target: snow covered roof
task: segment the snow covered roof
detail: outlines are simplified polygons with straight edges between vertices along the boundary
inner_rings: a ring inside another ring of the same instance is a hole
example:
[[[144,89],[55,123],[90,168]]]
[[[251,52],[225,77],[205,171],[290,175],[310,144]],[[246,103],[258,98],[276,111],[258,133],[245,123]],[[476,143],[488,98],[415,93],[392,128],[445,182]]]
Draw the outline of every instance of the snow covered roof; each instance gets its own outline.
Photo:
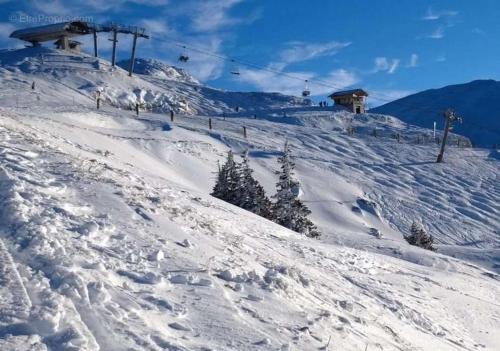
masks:
[[[62,36],[66,36],[70,37],[88,34],[93,31],[93,26],[88,24],[87,22],[79,21],[73,21],[71,22],[65,22],[47,25],[43,26],[33,27],[17,30],[11,33],[10,37],[19,39],[30,42],[41,42],[59,39]]]
[[[351,96],[355,95],[360,96],[368,96],[368,93],[362,89],[358,89],[360,88],[356,89],[340,91],[335,92],[328,96],[331,98],[345,96]]]

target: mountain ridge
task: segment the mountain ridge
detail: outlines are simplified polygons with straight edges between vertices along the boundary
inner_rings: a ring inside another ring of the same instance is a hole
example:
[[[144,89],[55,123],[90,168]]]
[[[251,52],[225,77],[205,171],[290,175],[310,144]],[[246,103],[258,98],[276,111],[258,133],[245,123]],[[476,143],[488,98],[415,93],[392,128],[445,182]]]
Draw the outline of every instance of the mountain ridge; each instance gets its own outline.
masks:
[[[443,129],[443,113],[447,108],[452,108],[463,118],[463,122],[455,124],[454,131],[467,137],[477,146],[486,147],[492,147],[500,144],[500,112],[495,102],[500,100],[500,82],[492,79],[482,79],[465,83],[450,85],[444,87],[425,90],[388,103],[371,110],[372,112],[393,115],[408,123],[414,124],[423,127],[432,128],[433,122],[437,122],[438,129]]]

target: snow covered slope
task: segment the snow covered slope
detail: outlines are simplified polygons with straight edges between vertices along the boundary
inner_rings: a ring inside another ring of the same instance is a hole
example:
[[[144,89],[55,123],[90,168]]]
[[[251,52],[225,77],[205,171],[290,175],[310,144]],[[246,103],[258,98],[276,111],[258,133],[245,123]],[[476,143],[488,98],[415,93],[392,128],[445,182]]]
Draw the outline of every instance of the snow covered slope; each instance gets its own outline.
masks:
[[[213,130],[208,129],[208,116],[177,115],[172,124],[164,113],[131,113],[106,104],[97,111],[92,100],[80,89],[63,89],[60,85],[77,86],[80,78],[95,86],[100,78],[87,70],[83,74],[64,65],[50,72],[2,69],[0,88],[0,320],[0,350],[410,350],[498,350],[500,280],[498,270],[499,157],[484,150],[449,147],[444,164],[433,164],[438,146],[428,141],[429,130],[405,124],[394,117],[372,114],[358,115],[314,108],[288,108],[286,118],[271,110],[262,119],[212,117]],[[218,163],[230,148],[239,153],[248,149],[256,174],[268,191],[272,192],[276,157],[286,139],[293,146],[303,197],[324,234],[321,240],[307,239],[263,219],[208,196]],[[413,219],[421,220],[438,241],[438,254],[408,246],[402,237]],[[379,239],[369,233],[373,226],[384,235]],[[354,127],[354,135],[346,134],[346,127]],[[247,126],[248,138],[242,136],[242,127]]]
[[[439,128],[443,129],[443,112],[448,108],[454,108],[463,119],[463,124],[457,124],[453,131],[469,138],[477,145],[491,148],[493,144],[500,145],[500,113],[497,102],[500,98],[500,82],[493,80],[477,80],[468,83],[448,86],[438,89],[432,89],[408,96],[376,108],[371,111],[395,116],[406,122],[428,128],[432,128],[433,122],[437,122]]]
[[[146,75],[161,79],[172,80],[192,84],[200,84],[200,82],[190,75],[183,69],[168,65],[158,60],[150,59],[137,58],[134,62],[134,67],[133,72],[136,74]],[[117,62],[117,65],[125,70],[129,71],[130,60],[124,60]]]
[[[41,47],[7,51],[0,51],[0,76],[3,80],[29,79],[51,81],[56,93],[62,95],[82,94],[95,102],[96,91],[100,91],[101,99],[107,104],[126,109],[133,109],[138,102],[143,109],[159,112],[168,112],[172,109],[177,112],[188,114],[220,114],[233,111],[238,107],[242,111],[250,112],[285,106],[308,106],[308,100],[276,93],[228,93],[201,85],[185,72],[176,69],[168,70],[167,66],[155,61],[141,60],[138,66],[143,74],[129,77],[126,71],[119,67],[112,67],[108,61],[83,54],[74,54]],[[167,80],[165,75],[171,75]]]

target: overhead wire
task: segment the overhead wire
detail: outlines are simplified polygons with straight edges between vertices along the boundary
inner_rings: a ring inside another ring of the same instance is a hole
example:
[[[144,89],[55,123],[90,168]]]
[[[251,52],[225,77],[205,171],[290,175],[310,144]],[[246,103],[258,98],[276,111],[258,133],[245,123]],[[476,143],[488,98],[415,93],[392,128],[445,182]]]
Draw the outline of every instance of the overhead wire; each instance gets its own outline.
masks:
[[[188,44],[184,42],[175,39],[151,37],[151,39],[167,43],[173,43],[183,49],[202,54],[208,56],[213,57],[226,62],[236,63],[239,65],[285,77],[303,82],[307,84],[323,86],[332,89],[341,90],[346,88],[317,78],[305,78],[292,74],[248,61],[235,58],[227,55],[221,54]],[[385,94],[377,93],[371,93],[370,96],[375,98],[376,100],[388,103],[399,104],[404,107],[422,111],[428,113],[426,106],[408,104],[394,99],[394,97]],[[481,128],[486,128],[485,126],[481,126],[468,120],[467,123]],[[436,115],[441,113],[444,111],[435,111]],[[500,133],[500,130],[488,129]]]

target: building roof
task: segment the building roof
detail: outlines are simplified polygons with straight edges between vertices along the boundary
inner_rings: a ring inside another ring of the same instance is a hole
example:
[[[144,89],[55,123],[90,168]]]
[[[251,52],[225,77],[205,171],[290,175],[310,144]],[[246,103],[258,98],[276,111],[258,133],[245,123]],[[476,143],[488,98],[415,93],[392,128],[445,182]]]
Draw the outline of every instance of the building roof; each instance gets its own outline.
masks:
[[[86,22],[80,21],[74,21],[72,22],[65,22],[41,26],[22,29],[14,31],[10,36],[12,38],[16,38],[30,42],[42,42],[59,39],[62,36],[67,36],[69,37],[83,35],[92,33],[93,27]]]
[[[335,92],[328,96],[331,98],[342,97],[346,96],[350,96],[351,97],[355,95],[358,96],[368,96],[368,93],[362,89],[358,89],[355,89],[340,91]]]
[[[112,23],[102,25],[81,21],[71,21],[35,27],[33,27],[17,30],[11,33],[10,37],[34,43],[56,40],[63,36],[71,37],[89,34],[95,32],[107,32],[116,31],[117,33],[136,34],[140,37],[149,38],[146,34],[144,28],[132,26],[125,26]]]

